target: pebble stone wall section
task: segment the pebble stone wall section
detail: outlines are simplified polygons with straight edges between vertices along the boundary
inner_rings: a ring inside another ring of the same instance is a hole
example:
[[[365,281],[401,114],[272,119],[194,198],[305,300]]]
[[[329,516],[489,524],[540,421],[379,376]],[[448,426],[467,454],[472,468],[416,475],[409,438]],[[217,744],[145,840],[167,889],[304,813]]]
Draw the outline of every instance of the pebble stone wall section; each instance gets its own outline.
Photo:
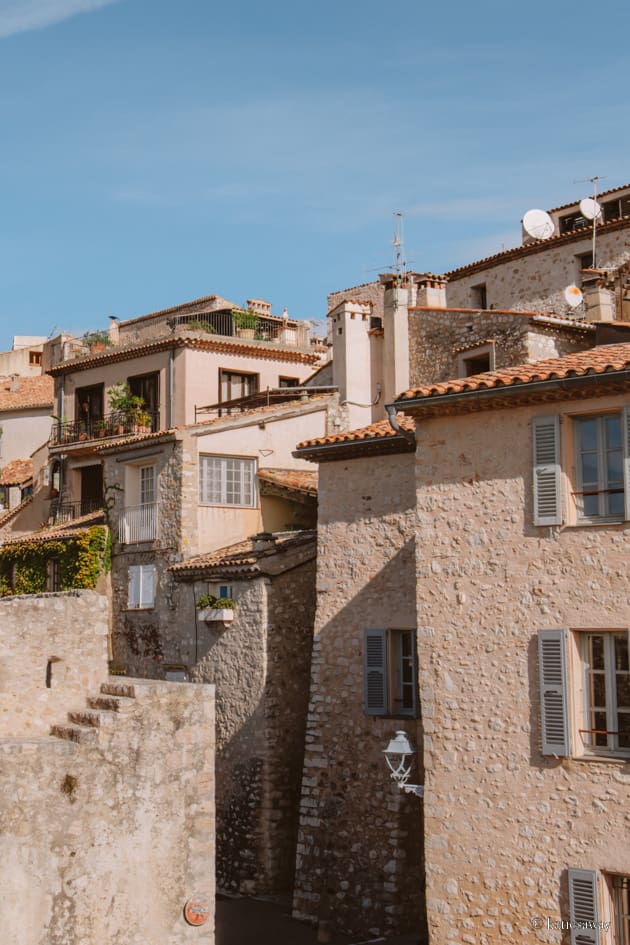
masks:
[[[369,716],[364,713],[363,632],[369,627],[415,628],[414,582],[414,509],[413,454],[319,463],[319,503],[317,601],[294,891],[294,917],[318,923],[321,937],[341,931],[366,938],[422,927],[423,879],[421,848],[422,826],[421,801],[401,793],[391,782],[382,752],[396,730],[403,727],[418,750],[421,746],[420,720]]]
[[[418,643],[420,687],[425,735],[425,848],[430,945],[495,945],[518,941],[569,942],[552,923],[569,920],[566,868],[598,869],[630,875],[629,823],[630,765],[621,761],[558,759],[541,754],[537,630],[548,628],[627,628],[630,624],[628,593],[628,523],[543,529],[532,525],[531,418],[554,410],[553,404],[418,421],[417,434],[417,572]],[[609,409],[620,399],[602,398],[561,405],[564,413]],[[566,439],[571,419],[565,415],[561,426]],[[530,920],[542,917],[542,927],[535,931]],[[574,487],[565,479],[565,497]]]
[[[444,309],[429,310],[410,309],[410,385],[415,386],[437,383],[462,376],[459,359],[467,351],[484,345],[490,340],[494,340],[495,368],[503,368],[545,358],[560,356],[592,347],[595,329],[591,326],[564,326],[559,322],[536,320],[524,315],[504,312],[478,311],[471,310],[460,312]]]
[[[3,839],[3,856],[0,865],[0,906],[3,940],[14,945],[134,945],[157,942],[167,945],[214,945],[214,695],[212,687],[107,677],[103,660],[104,690],[94,689],[75,702],[71,726],[61,712],[57,720],[65,737],[21,735],[19,717],[12,737],[0,738],[0,829]],[[65,614],[56,613],[57,624],[73,630],[79,622],[85,636],[107,622],[107,602],[90,591],[56,596],[66,602]],[[50,628],[49,597],[0,602],[0,610],[17,604],[33,638],[41,640],[44,654]],[[197,896],[207,899],[209,920],[197,929],[187,924],[182,913],[187,899]]]

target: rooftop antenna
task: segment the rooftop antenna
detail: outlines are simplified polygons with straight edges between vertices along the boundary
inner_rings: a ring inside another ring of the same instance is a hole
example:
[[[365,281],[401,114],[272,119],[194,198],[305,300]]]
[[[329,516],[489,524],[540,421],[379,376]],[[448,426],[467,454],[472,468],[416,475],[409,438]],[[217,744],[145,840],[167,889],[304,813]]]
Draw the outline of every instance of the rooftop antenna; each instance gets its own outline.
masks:
[[[590,178],[574,181],[574,183],[590,182],[593,186],[593,194],[592,198],[585,198],[580,201],[580,212],[585,219],[592,221],[592,268],[597,269],[596,243],[597,221],[601,216],[602,212],[601,206],[597,200],[597,182],[606,178],[596,175]]]
[[[403,213],[400,211],[393,211],[396,218],[396,227],[393,241],[393,245],[395,250],[395,260],[393,269],[401,283],[406,280],[407,270],[407,261],[405,257],[403,230]]]

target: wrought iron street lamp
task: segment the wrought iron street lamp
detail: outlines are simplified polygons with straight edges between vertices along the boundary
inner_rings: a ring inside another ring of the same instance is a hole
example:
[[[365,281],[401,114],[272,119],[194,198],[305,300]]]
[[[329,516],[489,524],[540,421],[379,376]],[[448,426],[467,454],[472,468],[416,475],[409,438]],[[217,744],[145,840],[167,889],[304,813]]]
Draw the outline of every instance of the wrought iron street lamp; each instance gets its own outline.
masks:
[[[384,752],[388,766],[391,772],[391,776],[400,789],[409,794],[414,794],[419,797],[424,797],[424,785],[409,784],[408,780],[411,773],[412,759],[415,752],[410,743],[406,733],[400,729],[391,740]]]

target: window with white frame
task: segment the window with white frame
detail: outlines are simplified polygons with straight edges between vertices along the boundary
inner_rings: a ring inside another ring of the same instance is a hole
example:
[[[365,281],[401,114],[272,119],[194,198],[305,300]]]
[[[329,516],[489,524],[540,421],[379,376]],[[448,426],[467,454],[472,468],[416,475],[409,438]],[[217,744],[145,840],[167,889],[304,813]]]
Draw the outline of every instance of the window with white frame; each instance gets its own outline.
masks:
[[[615,945],[630,945],[630,876],[616,874],[609,877],[610,886],[612,887]]]
[[[140,505],[144,506],[152,504],[156,501],[156,469],[155,465],[148,465],[139,467],[139,493]]]
[[[252,508],[256,506],[256,487],[255,483],[256,461],[252,459],[218,456],[201,455],[199,461],[199,500],[201,505],[218,505],[248,507]]]
[[[604,518],[624,519],[624,465],[622,423],[621,414],[616,413],[574,419],[577,477],[576,504],[579,518],[586,519]]]
[[[364,632],[364,711],[370,715],[411,716],[416,715],[416,675],[415,631],[398,629],[371,629]]]
[[[542,736],[542,754],[559,756],[630,757],[630,667],[629,663],[630,635],[629,630],[541,630],[538,635]]]
[[[156,567],[152,564],[146,564],[144,565],[135,565],[129,567],[128,602],[128,609],[149,609],[154,607],[155,603],[156,575]]]
[[[573,504],[569,520],[579,524],[622,521],[630,519],[630,407],[620,411],[567,418],[573,438],[574,456],[572,464],[575,474],[571,477],[564,478],[561,462],[561,428],[559,415],[538,416],[532,419],[534,525],[557,525],[563,523],[563,482],[571,482],[570,497]]]

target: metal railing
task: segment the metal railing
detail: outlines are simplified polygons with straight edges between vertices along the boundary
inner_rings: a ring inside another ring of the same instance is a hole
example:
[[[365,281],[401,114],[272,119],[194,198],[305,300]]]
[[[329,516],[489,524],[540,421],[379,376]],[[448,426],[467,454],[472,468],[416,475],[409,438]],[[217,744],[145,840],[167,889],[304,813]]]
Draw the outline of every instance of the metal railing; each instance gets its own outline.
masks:
[[[308,348],[310,325],[306,322],[274,316],[254,315],[249,318],[243,318],[239,326],[239,313],[235,315],[231,312],[221,310],[213,312],[200,313],[186,316],[177,316],[171,319],[173,329],[187,329],[204,331],[211,335],[218,335],[226,337],[239,337],[245,339],[278,343],[288,345]]]
[[[120,544],[130,544],[153,541],[157,538],[158,519],[157,502],[124,508],[119,519],[118,535]]]
[[[49,442],[49,446],[65,444],[116,436],[138,433],[154,432],[159,429],[159,411],[144,411],[136,414],[131,414],[120,412],[115,412],[99,418],[89,418],[72,421],[58,420],[53,423]]]
[[[68,501],[55,499],[51,500],[49,512],[49,520],[51,524],[60,524],[71,521],[80,517],[103,509],[104,504],[102,499],[98,500],[93,499],[87,500]]]

